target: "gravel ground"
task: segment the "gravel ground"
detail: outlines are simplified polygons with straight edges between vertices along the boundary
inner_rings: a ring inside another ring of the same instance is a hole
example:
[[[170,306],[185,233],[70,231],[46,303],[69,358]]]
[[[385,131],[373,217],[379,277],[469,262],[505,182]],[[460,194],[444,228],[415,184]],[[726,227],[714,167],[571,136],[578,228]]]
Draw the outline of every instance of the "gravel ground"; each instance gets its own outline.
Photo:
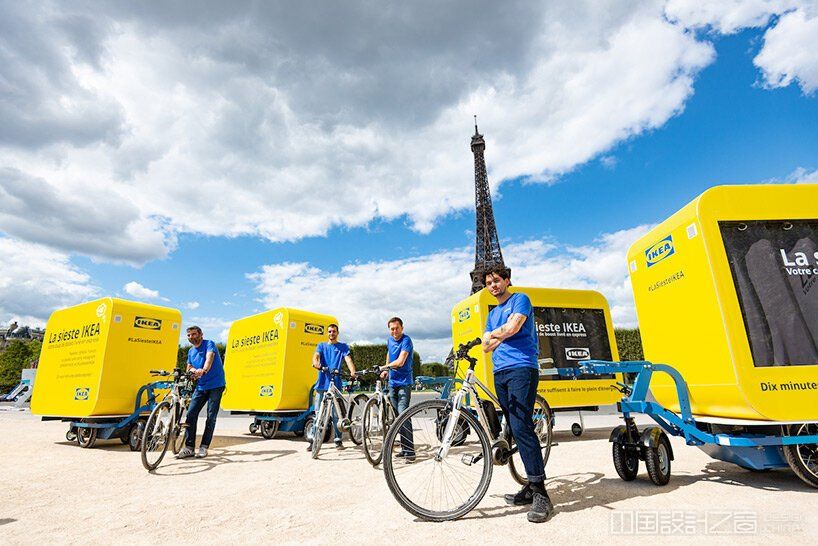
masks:
[[[193,543],[381,543],[407,540],[421,544],[493,539],[505,543],[632,543],[636,536],[650,536],[666,542],[764,543],[785,541],[789,544],[812,543],[818,534],[818,511],[814,510],[817,491],[800,482],[788,469],[756,474],[710,458],[699,450],[673,439],[676,458],[670,483],[664,487],[652,486],[643,470],[635,482],[622,482],[612,467],[608,435],[618,418],[609,411],[587,417],[586,426],[601,426],[575,438],[567,431],[575,416],[558,417],[557,442],[549,461],[547,486],[558,511],[545,525],[528,524],[524,509],[506,506],[501,494],[518,489],[505,468],[496,466],[489,491],[477,509],[459,521],[436,524],[418,520],[399,506],[390,493],[380,470],[371,467],[358,448],[325,448],[319,460],[312,460],[305,451],[306,443],[290,436],[267,441],[247,433],[248,417],[223,417],[208,458],[201,460],[166,460],[154,475],[143,470],[138,455],[116,441],[102,441],[93,449],[84,450],[64,440],[65,423],[43,422],[26,412],[4,411],[0,413],[0,457],[4,470],[4,493],[0,508],[0,535],[6,544],[105,542],[124,539],[140,543],[172,542]]]

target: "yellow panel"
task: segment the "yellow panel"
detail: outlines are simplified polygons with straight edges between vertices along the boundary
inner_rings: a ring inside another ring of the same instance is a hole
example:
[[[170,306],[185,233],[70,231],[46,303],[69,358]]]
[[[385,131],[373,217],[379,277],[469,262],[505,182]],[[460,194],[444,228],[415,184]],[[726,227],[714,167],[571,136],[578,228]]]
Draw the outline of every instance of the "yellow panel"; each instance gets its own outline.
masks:
[[[817,361],[799,362],[795,365],[755,365],[746,325],[759,324],[759,320],[787,324],[790,318],[799,322],[785,327],[786,335],[801,337],[795,342],[809,344],[815,341],[794,326],[818,331],[814,313],[818,307],[818,288],[813,288],[818,270],[818,256],[808,255],[811,271],[807,276],[787,273],[783,259],[794,260],[793,248],[774,248],[773,240],[785,241],[784,222],[795,222],[801,230],[818,218],[818,185],[781,185],[721,186],[711,188],[638,241],[629,249],[628,260],[645,355],[648,360],[670,364],[679,370],[687,382],[694,413],[719,417],[781,421],[818,420],[818,377]],[[679,410],[672,382],[659,374],[653,382],[652,393],[662,405]],[[776,303],[781,295],[804,306],[803,317]],[[772,347],[781,344],[770,336],[753,335],[754,343]],[[754,254],[739,249],[738,239],[745,237]],[[740,301],[743,285],[748,316],[746,324]],[[728,256],[727,243],[733,244],[732,259]],[[760,271],[766,271],[768,282],[761,281]],[[763,306],[763,318],[753,318]],[[793,391],[792,384],[806,387]],[[764,292],[764,302],[756,295]],[[750,246],[754,242],[768,246]]]
[[[591,358],[615,361],[619,359],[607,301],[602,295],[595,291],[516,287],[512,286],[509,291],[526,293],[535,309],[535,319],[540,349],[539,359],[549,358],[550,362],[540,364],[542,368],[564,367],[574,365],[584,359]],[[616,403],[622,396],[613,387],[617,381],[621,381],[621,375],[614,378],[569,380],[545,379],[540,381],[538,392],[544,396],[552,407],[559,408],[603,405]],[[490,308],[496,305],[496,300],[485,288],[455,305],[452,312],[453,343],[455,347],[483,334]],[[483,353],[477,348],[470,354],[479,356],[475,370],[476,377],[494,392],[492,356]],[[465,372],[461,364],[458,374],[461,378]]]
[[[152,369],[172,370],[175,366],[179,340],[181,316],[178,310],[112,298],[104,298],[53,312],[48,322],[38,367],[37,380],[32,399],[32,412],[40,415],[74,417],[130,414],[134,409],[136,393],[141,386],[155,380],[148,372]]]
[[[284,410],[306,410],[309,406],[309,392],[317,378],[317,371],[312,366],[312,356],[318,343],[326,340],[326,327],[331,323],[337,323],[335,317],[287,308],[279,308],[234,321],[229,331],[225,361],[225,372],[227,387],[221,405],[227,410],[268,412]]]

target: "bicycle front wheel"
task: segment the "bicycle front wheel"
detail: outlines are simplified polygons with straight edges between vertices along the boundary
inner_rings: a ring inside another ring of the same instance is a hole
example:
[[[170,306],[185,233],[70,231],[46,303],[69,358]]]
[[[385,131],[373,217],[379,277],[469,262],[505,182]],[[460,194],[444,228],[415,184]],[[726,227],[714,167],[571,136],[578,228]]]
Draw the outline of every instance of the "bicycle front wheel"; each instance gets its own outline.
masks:
[[[172,440],[173,424],[173,415],[170,403],[166,400],[158,404],[149,416],[144,432],[141,449],[141,457],[143,465],[148,471],[153,471],[161,462]]]
[[[361,445],[363,440],[363,429],[362,424],[364,411],[369,398],[364,394],[357,394],[351,401],[347,414],[350,424],[349,434],[352,441],[355,445]]]
[[[317,459],[321,448],[325,438],[325,434],[329,426],[331,419],[332,407],[332,400],[329,394],[324,396],[324,397],[316,417],[316,428],[313,438],[311,455],[313,459]]]
[[[388,401],[382,405],[375,396],[367,401],[364,410],[362,422],[362,439],[365,455],[368,461],[374,466],[380,464],[382,457],[382,448],[387,426],[386,417],[384,413],[384,406],[388,405]]]
[[[437,434],[441,420],[451,419],[451,402],[446,400],[430,400],[414,405],[399,415],[391,425],[385,439],[383,449],[383,467],[388,486],[396,500],[409,512],[427,521],[449,521],[461,517],[470,511],[482,500],[490,483],[492,471],[491,444],[485,431],[469,411],[464,410],[459,413],[475,433],[460,445],[443,446],[442,435]],[[442,447],[448,447],[447,452],[444,456]]]
[[[536,395],[533,413],[532,417],[534,422],[536,436],[539,440],[542,452],[543,462],[544,468],[547,463],[550,454],[551,444],[553,440],[553,416],[552,411],[546,400],[540,395]],[[521,485],[526,485],[528,481],[523,462],[519,452],[515,452],[508,460],[509,469],[513,478]]]

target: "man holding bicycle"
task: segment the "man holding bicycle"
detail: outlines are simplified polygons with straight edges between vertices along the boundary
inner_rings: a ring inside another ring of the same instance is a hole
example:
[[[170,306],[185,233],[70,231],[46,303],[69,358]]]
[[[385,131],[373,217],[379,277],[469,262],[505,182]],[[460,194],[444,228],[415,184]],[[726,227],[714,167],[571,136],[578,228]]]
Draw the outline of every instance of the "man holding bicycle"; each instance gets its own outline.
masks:
[[[504,414],[508,421],[525,467],[529,483],[519,493],[505,496],[506,503],[517,505],[533,505],[527,515],[529,521],[536,523],[545,522],[553,512],[553,505],[544,487],[545,470],[540,442],[536,434],[533,418],[534,405],[539,378],[538,358],[538,343],[534,322],[533,307],[527,295],[507,291],[511,283],[509,269],[499,266],[492,266],[484,273],[487,290],[498,300],[498,305],[489,312],[482,348],[485,353],[492,352],[495,390]]]
[[[398,317],[392,317],[388,322],[390,337],[387,341],[387,350],[386,365],[381,367],[381,378],[389,377],[389,398],[398,415],[409,407],[411,399],[411,392],[414,381],[412,367],[413,345],[411,338],[403,333],[403,321]],[[402,459],[407,463],[415,462],[415,453],[413,439],[413,433],[410,425],[406,423],[400,430],[401,442],[401,451],[395,456]]]
[[[192,396],[186,419],[186,432],[185,447],[178,453],[177,458],[188,458],[194,456],[197,422],[200,411],[207,402],[207,419],[199,450],[195,455],[198,459],[206,457],[208,448],[212,440],[221,399],[226,385],[222,361],[214,341],[203,339],[202,330],[197,326],[187,327],[187,337],[191,345],[187,358],[187,372],[193,371],[194,376],[198,381],[195,391]]]
[[[334,381],[339,390],[342,386],[341,375],[331,375],[334,371],[342,369],[342,362],[346,362],[353,380],[356,376],[356,369],[350,355],[349,345],[338,341],[339,327],[335,324],[330,324],[327,328],[328,342],[319,343],[313,356],[312,366],[319,370],[318,379],[315,385],[315,407],[320,409],[323,398],[330,386],[330,381]],[[335,445],[337,449],[344,449],[342,441],[342,432],[338,427],[336,411],[333,406],[331,420],[334,433]],[[316,433],[318,422],[315,418],[313,432]],[[307,446],[307,451],[312,451],[312,442]]]

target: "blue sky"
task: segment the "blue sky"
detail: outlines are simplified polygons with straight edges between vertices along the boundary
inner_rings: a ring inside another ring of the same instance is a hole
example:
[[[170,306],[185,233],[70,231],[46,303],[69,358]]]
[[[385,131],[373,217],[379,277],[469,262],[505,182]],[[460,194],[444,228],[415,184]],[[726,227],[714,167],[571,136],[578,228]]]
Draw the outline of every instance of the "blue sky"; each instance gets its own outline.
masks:
[[[446,351],[449,308],[468,292],[474,226],[470,140],[472,111],[478,114],[495,201],[495,215],[506,258],[518,284],[599,289],[610,299],[617,325],[636,325],[624,265],[624,251],[638,235],[714,184],[818,181],[818,74],[818,59],[803,56],[805,35],[818,39],[818,24],[812,4],[764,2],[737,11],[733,2],[706,9],[691,1],[633,4],[617,2],[584,6],[592,20],[558,9],[546,15],[571,29],[589,33],[587,43],[576,44],[567,36],[509,18],[474,59],[441,29],[439,40],[385,65],[361,52],[348,56],[320,52],[322,75],[331,70],[370,84],[359,88],[311,77],[306,84],[275,67],[259,70],[242,46],[253,42],[253,29],[279,36],[260,13],[253,22],[229,20],[179,26],[168,13],[113,12],[80,20],[96,31],[97,42],[76,43],[63,36],[75,54],[63,59],[60,52],[24,66],[36,44],[12,43],[0,66],[5,79],[40,86],[33,72],[62,60],[68,82],[46,86],[31,95],[58,100],[74,93],[84,124],[65,105],[61,125],[34,127],[34,115],[22,116],[0,140],[4,182],[0,196],[0,241],[17,263],[5,262],[2,316],[42,323],[52,309],[103,294],[182,307],[186,323],[199,322],[210,336],[223,339],[231,320],[280,304],[336,314],[349,341],[378,341],[386,338],[385,318],[402,314],[424,358],[437,358]],[[64,20],[6,5],[7,16],[29,23],[35,35]],[[418,93],[397,106],[389,101],[403,91],[393,71],[414,71]],[[291,37],[288,52],[309,66],[316,60],[310,46]],[[522,49],[499,34],[513,29],[534,45]],[[196,95],[217,79],[231,83],[213,95]],[[467,84],[447,70],[466,59]],[[423,21],[410,20],[396,32],[412,36]],[[196,33],[223,37],[210,51]],[[151,64],[164,46],[166,67]],[[555,42],[541,50],[536,37],[545,35]],[[152,38],[144,33],[148,21],[160,25]],[[342,90],[332,96],[317,88],[334,85]],[[62,205],[50,212],[42,194]],[[449,47],[464,58],[440,58]],[[31,275],[24,295],[13,289]]]

